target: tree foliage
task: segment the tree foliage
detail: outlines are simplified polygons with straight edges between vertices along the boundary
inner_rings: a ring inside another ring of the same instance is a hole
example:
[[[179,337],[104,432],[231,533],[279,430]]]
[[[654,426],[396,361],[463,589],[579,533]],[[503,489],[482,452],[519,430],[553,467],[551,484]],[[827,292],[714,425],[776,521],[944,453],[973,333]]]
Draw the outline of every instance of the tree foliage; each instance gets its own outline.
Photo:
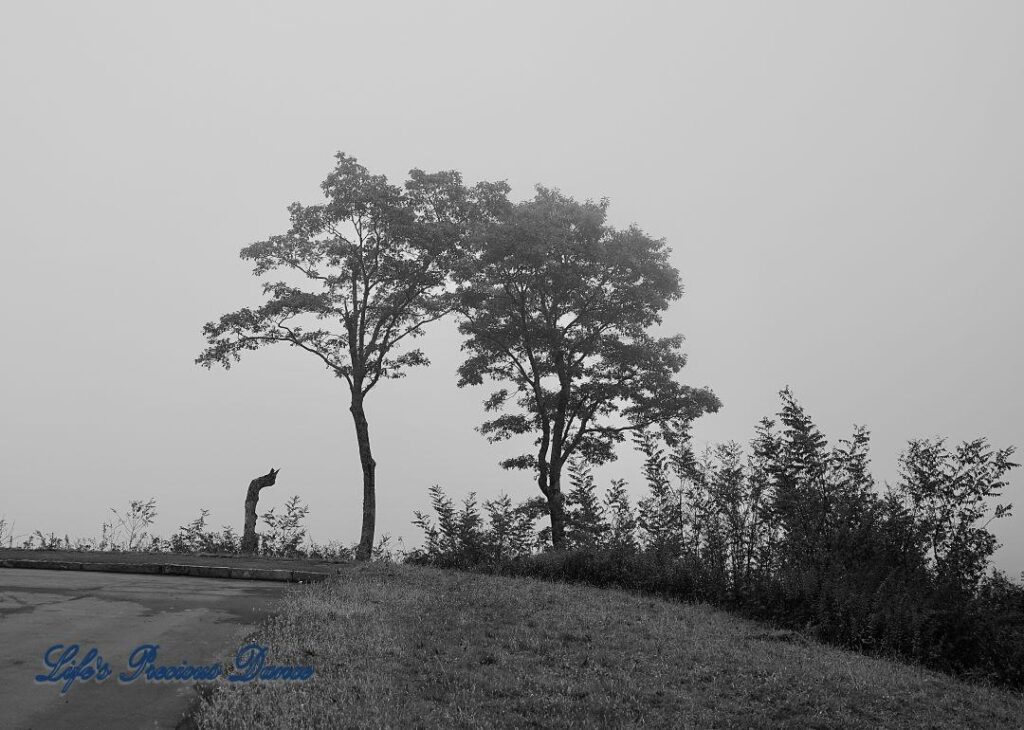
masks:
[[[408,368],[428,364],[420,349],[399,349],[408,341],[422,334],[424,326],[448,312],[449,301],[445,291],[467,223],[492,206],[500,210],[506,189],[505,185],[483,183],[468,190],[454,171],[429,174],[413,169],[404,189],[390,184],[385,176],[372,174],[353,158],[339,152],[336,166],[321,186],[327,201],[317,205],[290,204],[288,232],[242,248],[241,257],[253,263],[253,275],[260,277],[275,271],[298,276],[298,283],[289,280],[267,281],[262,289],[268,300],[259,307],[238,309],[203,327],[210,345],[196,361],[207,367],[217,364],[229,368],[245,351],[278,342],[304,350],[320,360],[334,375],[344,379],[355,394],[365,396],[381,379],[402,377]]]

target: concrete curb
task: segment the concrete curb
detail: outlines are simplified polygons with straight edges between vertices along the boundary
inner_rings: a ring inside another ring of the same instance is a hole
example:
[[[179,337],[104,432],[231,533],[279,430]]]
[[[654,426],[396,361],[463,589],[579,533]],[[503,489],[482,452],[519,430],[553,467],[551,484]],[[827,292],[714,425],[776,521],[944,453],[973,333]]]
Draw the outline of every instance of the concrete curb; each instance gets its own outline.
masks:
[[[154,574],[215,578],[307,583],[325,581],[331,575],[313,571],[258,568],[241,568],[226,566],[215,566],[166,563],[134,563],[88,562],[55,560],[51,561],[28,559],[0,559],[0,568],[42,569],[47,570],[77,570],[118,573]]]

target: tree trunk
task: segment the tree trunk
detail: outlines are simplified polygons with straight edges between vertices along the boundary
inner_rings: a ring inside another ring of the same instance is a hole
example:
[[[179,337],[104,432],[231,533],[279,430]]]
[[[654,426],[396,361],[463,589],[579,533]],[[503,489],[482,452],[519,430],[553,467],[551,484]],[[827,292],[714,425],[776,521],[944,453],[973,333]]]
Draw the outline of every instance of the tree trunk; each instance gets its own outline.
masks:
[[[565,522],[564,497],[560,488],[560,470],[551,469],[548,475],[547,495],[552,532],[552,546],[556,549],[562,549],[565,545]]]
[[[241,552],[251,554],[255,553],[258,546],[257,536],[255,529],[257,519],[256,510],[260,490],[276,483],[276,477],[279,470],[271,469],[269,473],[265,475],[252,480],[249,485],[244,506],[244,529],[241,544]]]
[[[361,465],[363,476],[363,509],[361,533],[360,540],[356,555],[356,560],[369,560],[372,554],[374,542],[376,508],[375,507],[375,467],[376,463],[371,452],[368,425],[361,396],[354,395],[350,409],[354,421]]]

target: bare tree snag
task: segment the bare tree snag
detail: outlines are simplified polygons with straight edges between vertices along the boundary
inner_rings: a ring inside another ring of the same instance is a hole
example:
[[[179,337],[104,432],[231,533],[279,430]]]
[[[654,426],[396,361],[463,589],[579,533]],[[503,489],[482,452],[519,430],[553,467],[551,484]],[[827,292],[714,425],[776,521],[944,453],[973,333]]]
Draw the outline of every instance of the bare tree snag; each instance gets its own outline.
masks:
[[[245,502],[245,513],[244,530],[241,545],[241,552],[251,554],[256,552],[257,546],[257,535],[255,529],[257,519],[256,508],[258,502],[260,490],[275,484],[279,469],[272,469],[267,474],[252,480],[249,485]]]

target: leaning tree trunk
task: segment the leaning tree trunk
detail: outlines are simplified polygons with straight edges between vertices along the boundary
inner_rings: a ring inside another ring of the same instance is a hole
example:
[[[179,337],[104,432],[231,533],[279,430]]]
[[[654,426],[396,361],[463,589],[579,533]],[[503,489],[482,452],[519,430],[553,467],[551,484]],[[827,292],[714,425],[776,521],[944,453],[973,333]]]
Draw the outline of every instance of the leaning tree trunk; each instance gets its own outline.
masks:
[[[275,484],[279,470],[271,469],[269,473],[251,481],[247,493],[245,503],[245,513],[244,530],[241,545],[241,552],[251,554],[256,552],[257,546],[257,536],[255,529],[257,519],[256,510],[260,490]]]
[[[372,554],[374,542],[376,509],[375,504],[375,462],[371,450],[367,421],[361,396],[354,395],[350,409],[354,420],[363,479],[363,505],[361,535],[356,555],[356,560],[369,560]]]

